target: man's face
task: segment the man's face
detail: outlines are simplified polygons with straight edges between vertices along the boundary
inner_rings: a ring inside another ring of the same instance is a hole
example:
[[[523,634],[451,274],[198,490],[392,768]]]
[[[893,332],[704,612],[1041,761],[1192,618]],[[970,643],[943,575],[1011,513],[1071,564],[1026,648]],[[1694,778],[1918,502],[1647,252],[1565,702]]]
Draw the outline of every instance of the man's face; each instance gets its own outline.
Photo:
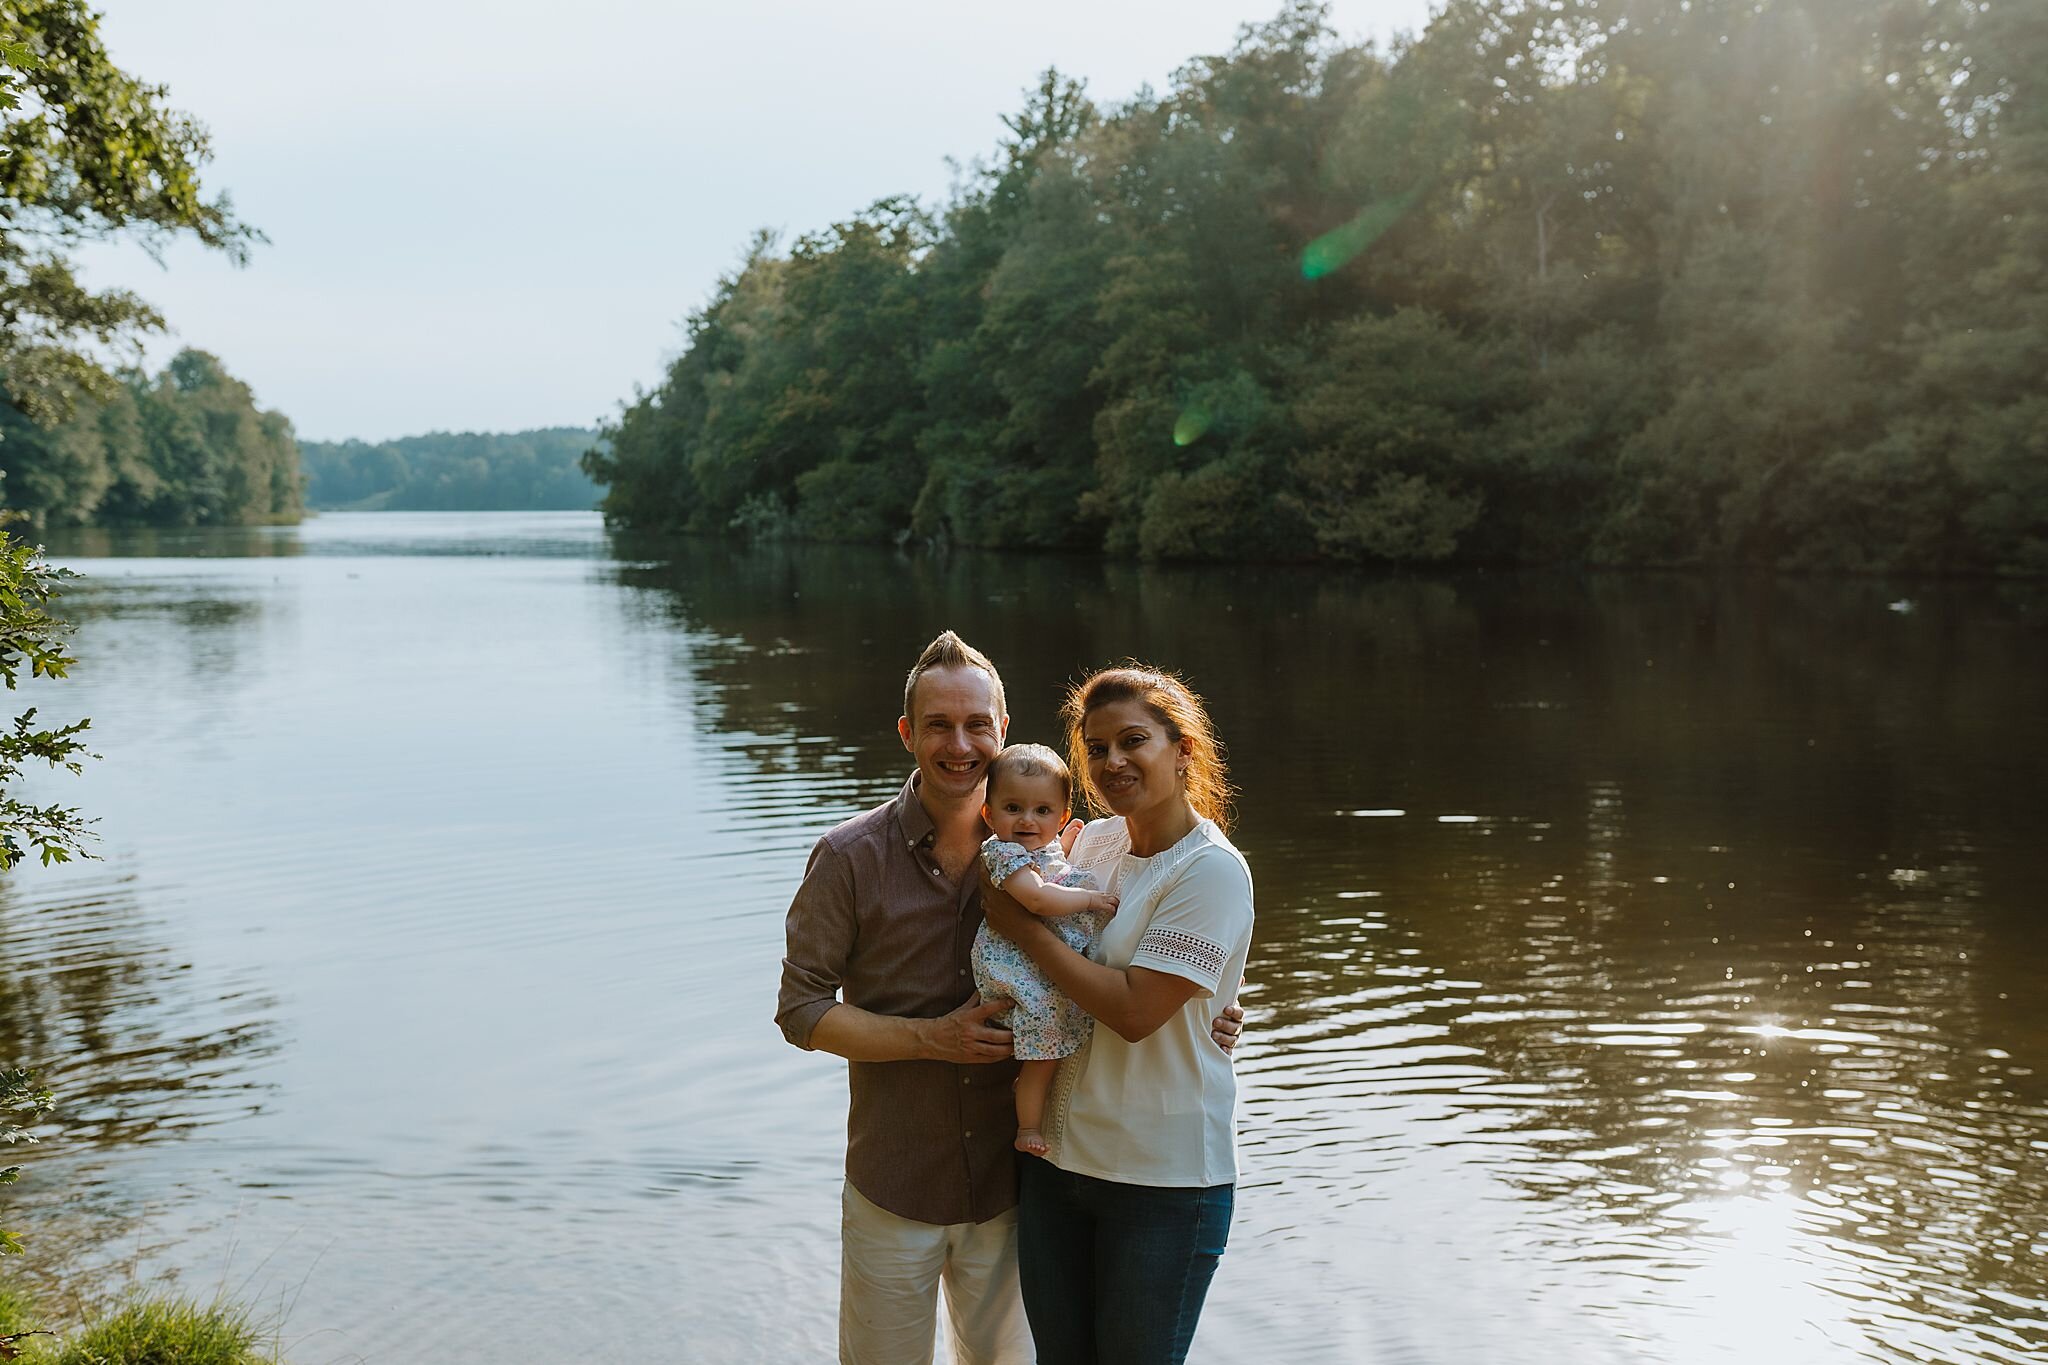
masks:
[[[914,755],[926,793],[949,801],[972,800],[978,805],[987,767],[1002,747],[1008,717],[997,713],[993,680],[985,670],[970,666],[932,668],[918,679],[913,698],[914,715],[899,718],[899,734],[907,750]]]

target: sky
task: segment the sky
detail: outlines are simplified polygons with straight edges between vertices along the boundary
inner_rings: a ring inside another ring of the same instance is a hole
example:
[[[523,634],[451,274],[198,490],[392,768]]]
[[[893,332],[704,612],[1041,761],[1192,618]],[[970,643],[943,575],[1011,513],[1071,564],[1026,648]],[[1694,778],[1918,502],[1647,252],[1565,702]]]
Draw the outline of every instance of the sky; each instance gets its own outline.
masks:
[[[1099,103],[1121,101],[1196,55],[1226,51],[1240,25],[1273,17],[1280,0],[1041,0],[1026,7],[929,0],[850,6],[842,0],[582,0],[575,6],[526,0],[357,0],[346,6],[255,0],[96,0],[113,60],[209,126],[216,152],[203,181],[270,238],[243,270],[191,243],[174,246],[159,265],[134,246],[95,245],[79,256],[89,285],[130,287],[161,308],[175,331],[147,348],[152,369],[184,345],[212,351],[307,440],[386,439],[420,432],[593,425],[657,380],[682,343],[681,325],[764,226],[792,238],[896,192],[941,201],[959,164],[993,153],[1001,122],[1049,64],[1084,81]],[[1345,40],[1385,40],[1426,23],[1430,0],[1333,0],[1330,21]]]

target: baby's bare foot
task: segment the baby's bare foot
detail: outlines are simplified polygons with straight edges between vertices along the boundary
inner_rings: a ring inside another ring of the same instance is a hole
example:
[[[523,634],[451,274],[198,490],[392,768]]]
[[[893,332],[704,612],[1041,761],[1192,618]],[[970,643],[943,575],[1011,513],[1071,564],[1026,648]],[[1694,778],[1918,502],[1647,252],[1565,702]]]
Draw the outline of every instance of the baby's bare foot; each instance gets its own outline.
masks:
[[[1038,1156],[1045,1156],[1050,1150],[1038,1129],[1019,1129],[1013,1144],[1016,1150]]]

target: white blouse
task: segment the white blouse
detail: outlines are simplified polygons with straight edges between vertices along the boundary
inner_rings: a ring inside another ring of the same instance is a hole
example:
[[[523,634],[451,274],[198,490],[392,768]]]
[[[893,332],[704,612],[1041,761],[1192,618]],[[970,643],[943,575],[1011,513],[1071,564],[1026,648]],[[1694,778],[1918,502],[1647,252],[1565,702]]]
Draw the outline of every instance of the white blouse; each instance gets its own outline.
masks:
[[[1122,1183],[1169,1187],[1204,1187],[1235,1182],[1235,1085],[1230,1058],[1210,1038],[1211,998],[1233,999],[1245,968],[1254,919],[1251,875],[1243,857],[1212,821],[1204,820],[1172,847],[1148,859],[1132,856],[1123,819],[1114,817],[1087,825],[1068,860],[1121,899],[1090,957],[1114,969],[1139,966],[1188,979],[1201,989],[1149,1037],[1134,1045],[1099,1023],[1084,1048],[1061,1062],[1046,1127],[1050,1159],[1062,1169]]]

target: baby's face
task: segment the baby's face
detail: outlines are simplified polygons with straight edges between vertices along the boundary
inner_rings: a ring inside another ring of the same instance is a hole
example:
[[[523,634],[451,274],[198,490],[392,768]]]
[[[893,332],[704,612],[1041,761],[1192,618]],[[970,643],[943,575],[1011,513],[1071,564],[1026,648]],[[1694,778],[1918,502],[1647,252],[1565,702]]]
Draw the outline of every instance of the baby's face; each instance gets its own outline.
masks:
[[[986,808],[987,823],[998,838],[1033,849],[1042,847],[1054,839],[1066,822],[1068,812],[1060,781],[1050,774],[1038,775],[1006,775],[990,793]]]

